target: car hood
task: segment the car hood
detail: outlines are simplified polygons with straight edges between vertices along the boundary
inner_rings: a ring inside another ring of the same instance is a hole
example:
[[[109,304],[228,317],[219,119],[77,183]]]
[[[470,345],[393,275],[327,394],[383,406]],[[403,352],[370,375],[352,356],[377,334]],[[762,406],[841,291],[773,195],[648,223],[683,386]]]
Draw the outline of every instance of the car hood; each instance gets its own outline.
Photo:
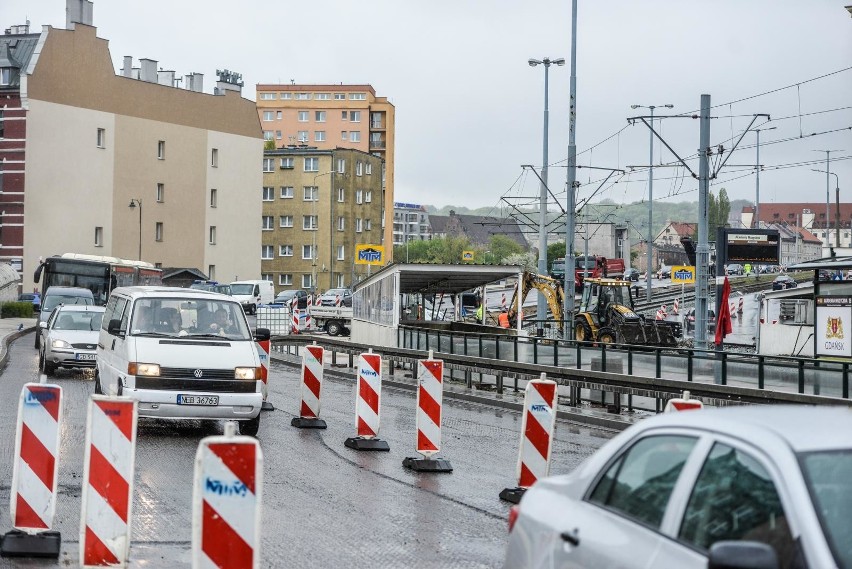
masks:
[[[75,330],[50,330],[47,335],[47,341],[59,340],[63,340],[71,344],[79,344],[83,343],[98,346],[99,331]]]

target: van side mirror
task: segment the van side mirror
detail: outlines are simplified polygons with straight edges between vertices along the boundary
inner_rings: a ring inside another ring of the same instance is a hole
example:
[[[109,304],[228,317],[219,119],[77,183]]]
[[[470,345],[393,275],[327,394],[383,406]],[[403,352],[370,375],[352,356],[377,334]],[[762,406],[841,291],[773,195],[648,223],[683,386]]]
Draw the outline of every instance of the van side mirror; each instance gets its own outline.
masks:
[[[708,569],[779,569],[778,556],[772,546],[761,542],[751,541],[718,541],[709,548]]]
[[[122,336],[121,327],[121,319],[113,319],[109,321],[107,330],[109,334],[113,335]]]
[[[255,330],[254,337],[254,341],[268,341],[271,336],[270,330],[266,328],[259,328]]]

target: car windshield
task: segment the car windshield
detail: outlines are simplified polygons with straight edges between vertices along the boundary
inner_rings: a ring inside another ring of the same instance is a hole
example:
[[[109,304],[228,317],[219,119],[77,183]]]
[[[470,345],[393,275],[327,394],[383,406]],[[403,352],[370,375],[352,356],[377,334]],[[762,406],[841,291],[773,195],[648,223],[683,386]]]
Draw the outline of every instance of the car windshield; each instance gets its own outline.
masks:
[[[288,300],[294,297],[296,293],[296,291],[284,291],[286,292],[279,293],[279,295],[275,298],[278,300]]]
[[[94,303],[92,298],[80,296],[64,295],[48,295],[42,308],[42,310],[48,312],[60,304],[67,305],[93,305]]]
[[[253,295],[255,284],[234,284],[230,285],[231,293],[233,295]]]
[[[61,310],[53,324],[52,329],[57,330],[98,331],[101,326],[103,315],[103,311],[83,311]]]
[[[343,296],[347,293],[347,289],[340,288],[338,289],[331,289],[327,291],[324,295],[325,296],[332,296],[330,297],[339,296]]]
[[[806,482],[823,530],[839,567],[852,567],[852,516],[848,515],[852,507],[852,450],[809,452],[801,457]]]
[[[250,340],[252,337],[240,305],[237,302],[175,297],[177,298],[141,298],[135,302],[130,330],[131,335],[145,335],[183,337],[219,337],[234,340]]]

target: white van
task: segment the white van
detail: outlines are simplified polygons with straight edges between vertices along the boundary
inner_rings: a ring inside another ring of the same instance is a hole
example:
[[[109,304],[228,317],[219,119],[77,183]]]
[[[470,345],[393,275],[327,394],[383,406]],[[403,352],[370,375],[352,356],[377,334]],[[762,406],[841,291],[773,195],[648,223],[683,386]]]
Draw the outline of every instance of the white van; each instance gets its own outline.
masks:
[[[271,304],[275,298],[273,281],[261,280],[245,280],[231,283],[231,294],[237,301],[241,303],[247,314],[256,314],[257,307],[262,304]]]
[[[255,342],[269,339],[269,330],[259,329],[253,337],[245,315],[239,303],[229,296],[211,292],[169,287],[138,286],[114,288],[107,304],[98,341],[95,392],[128,396],[138,400],[139,417],[179,419],[216,419],[239,420],[241,434],[257,435],[265,385],[260,379],[261,364]]]

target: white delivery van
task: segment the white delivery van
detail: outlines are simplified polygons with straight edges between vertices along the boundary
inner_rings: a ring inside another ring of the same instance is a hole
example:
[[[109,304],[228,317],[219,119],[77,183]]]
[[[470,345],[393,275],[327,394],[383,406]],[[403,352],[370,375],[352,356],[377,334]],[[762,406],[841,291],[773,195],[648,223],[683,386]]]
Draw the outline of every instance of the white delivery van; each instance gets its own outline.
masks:
[[[140,286],[115,288],[108,300],[98,341],[95,392],[128,396],[138,401],[139,416],[172,419],[223,419],[240,421],[241,434],[257,435],[265,385],[261,380],[261,365],[255,342],[269,339],[269,330],[259,329],[253,337],[242,307],[231,296],[205,291],[167,287]]]
[[[231,283],[231,294],[237,301],[241,303],[247,314],[256,314],[257,307],[262,304],[271,304],[275,297],[273,281],[261,280],[248,280],[246,281],[239,281]]]

